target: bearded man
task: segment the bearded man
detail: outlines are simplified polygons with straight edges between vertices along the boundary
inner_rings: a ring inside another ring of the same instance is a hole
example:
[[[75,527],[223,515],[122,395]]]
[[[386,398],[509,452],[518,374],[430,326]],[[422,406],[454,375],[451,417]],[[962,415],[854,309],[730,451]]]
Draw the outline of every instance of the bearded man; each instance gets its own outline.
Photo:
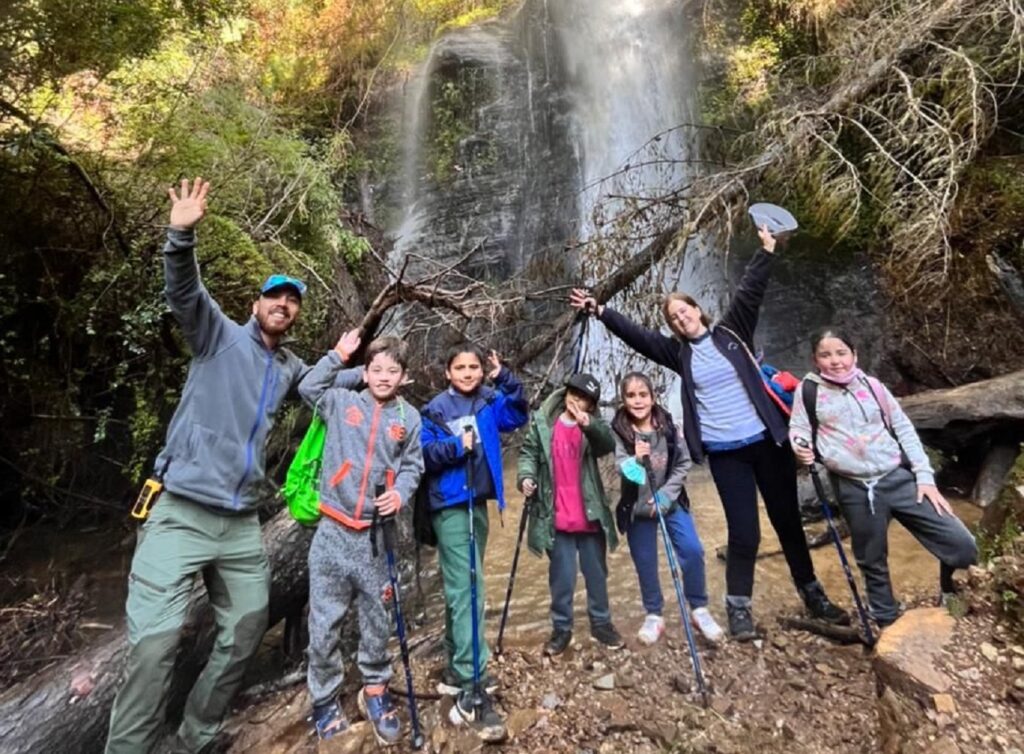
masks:
[[[124,682],[114,702],[106,750],[110,754],[150,752],[160,737],[176,651],[196,574],[202,574],[219,631],[209,659],[189,695],[174,746],[177,751],[198,752],[210,747],[267,627],[270,577],[256,510],[264,469],[265,443],[277,412],[308,367],[280,343],[298,317],[306,287],[301,281],[281,274],[271,275],[262,287],[245,325],[229,320],[202,284],[195,255],[195,227],[205,214],[209,183],[197,177],[192,184],[182,180],[180,194],[169,188],[171,207],[167,242],[163,250],[166,298],[192,352],[188,377],[154,469],[164,489],[140,531],[131,569],[126,610],[130,650]]]

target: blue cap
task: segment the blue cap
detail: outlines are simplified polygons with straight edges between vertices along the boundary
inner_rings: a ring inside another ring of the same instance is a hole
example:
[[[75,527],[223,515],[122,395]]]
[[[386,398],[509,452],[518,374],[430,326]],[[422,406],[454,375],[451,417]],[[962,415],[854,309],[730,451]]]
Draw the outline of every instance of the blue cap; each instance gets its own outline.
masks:
[[[275,289],[283,287],[291,287],[295,289],[301,298],[306,293],[307,287],[302,281],[284,274],[274,274],[269,276],[261,288],[261,295],[264,295]]]

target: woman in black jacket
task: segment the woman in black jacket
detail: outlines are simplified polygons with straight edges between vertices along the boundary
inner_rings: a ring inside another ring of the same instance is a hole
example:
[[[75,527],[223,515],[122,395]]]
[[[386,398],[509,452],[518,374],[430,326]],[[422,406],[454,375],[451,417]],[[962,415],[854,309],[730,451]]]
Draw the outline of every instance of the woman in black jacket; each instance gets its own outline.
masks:
[[[601,305],[584,290],[575,289],[570,296],[571,305],[595,315],[615,336],[648,358],[681,375],[684,436],[694,462],[701,463],[706,456],[724,508],[728,529],[726,608],[731,636],[739,641],[756,638],[751,608],[755,561],[760,540],[757,493],[760,489],[771,524],[779,538],[792,577],[811,616],[833,623],[848,623],[849,616],[830,602],[816,577],[799,517],[795,461],[788,445],[786,420],[768,394],[757,365],[752,361],[753,335],[774,258],[776,240],[764,226],[758,231],[763,247],[753,257],[727,311],[718,324],[712,325],[695,300],[683,293],[670,293],[663,304],[663,315],[674,336],[667,336],[637,325],[618,312]]]

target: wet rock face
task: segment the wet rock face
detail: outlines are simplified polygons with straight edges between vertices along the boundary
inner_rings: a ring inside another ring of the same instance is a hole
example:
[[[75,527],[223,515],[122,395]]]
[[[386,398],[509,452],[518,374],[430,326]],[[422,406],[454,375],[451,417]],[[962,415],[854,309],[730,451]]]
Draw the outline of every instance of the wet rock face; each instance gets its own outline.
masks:
[[[462,270],[481,279],[503,280],[538,262],[550,249],[558,259],[575,220],[579,169],[570,134],[570,109],[556,32],[543,2],[527,2],[515,18],[454,31],[438,41],[427,63],[407,115],[405,211],[401,226],[395,229],[397,254],[415,253],[450,263],[476,250]]]

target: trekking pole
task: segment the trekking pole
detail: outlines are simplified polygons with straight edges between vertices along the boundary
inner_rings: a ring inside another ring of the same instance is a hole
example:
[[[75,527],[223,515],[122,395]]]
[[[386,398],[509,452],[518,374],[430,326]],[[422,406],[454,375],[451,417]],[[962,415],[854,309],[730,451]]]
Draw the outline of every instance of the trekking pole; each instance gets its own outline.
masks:
[[[479,619],[477,609],[478,602],[476,558],[476,542],[474,520],[474,496],[473,465],[475,446],[475,441],[473,447],[467,453],[466,467],[467,485],[469,492],[468,512],[469,516],[468,528],[469,564],[471,608],[471,613],[473,672],[473,686],[472,705],[475,717],[478,713],[483,703],[480,680],[480,670]],[[473,425],[467,424],[463,426],[463,434],[474,433]]]
[[[396,526],[395,517],[391,515],[383,519],[383,537],[389,578],[393,595],[393,606],[400,649],[406,681],[407,696],[412,732],[412,749],[417,750],[421,749],[425,739],[420,731],[409,653],[401,604],[400,588],[394,553],[394,534]],[[379,488],[378,495],[383,494],[383,488]]]
[[[709,704],[709,695],[703,674],[690,619],[689,607],[687,602],[678,564],[664,517],[658,504],[660,490],[654,490],[654,475],[650,456],[645,456],[642,461],[652,492],[653,502],[666,553],[668,563],[672,577],[696,682],[698,692],[701,696],[703,706],[707,708]]]
[[[525,499],[523,509],[519,523],[517,541],[515,549],[501,618],[496,642],[495,655],[501,655],[503,635],[506,624],[511,598],[513,591],[521,546],[533,498],[531,495]]]
[[[864,633],[864,640],[867,647],[873,647],[876,640],[871,630],[867,612],[862,601],[843,546],[840,535],[835,524],[824,486],[815,463],[811,462],[808,467],[816,493],[821,503],[823,512],[833,541],[837,549],[843,570],[855,603],[858,614]],[[795,438],[794,443],[807,450],[811,448],[810,444],[804,438]]]

